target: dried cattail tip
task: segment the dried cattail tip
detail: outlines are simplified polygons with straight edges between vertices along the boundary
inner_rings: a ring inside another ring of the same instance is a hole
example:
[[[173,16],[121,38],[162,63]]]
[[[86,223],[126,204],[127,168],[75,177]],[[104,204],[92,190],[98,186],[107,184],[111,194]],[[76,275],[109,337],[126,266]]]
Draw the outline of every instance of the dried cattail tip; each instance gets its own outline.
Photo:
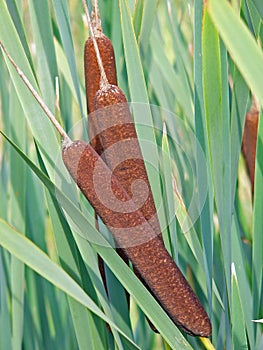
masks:
[[[63,160],[67,168],[83,193],[94,208],[96,212],[110,229],[116,242],[121,246],[139,273],[141,279],[171,318],[181,329],[190,334],[205,337],[211,336],[211,325],[208,317],[199,300],[166,250],[162,240],[156,234],[144,217],[131,200],[129,196],[122,186],[103,161],[91,146],[80,141],[76,141],[71,145],[63,149]],[[129,211],[123,211],[121,203],[129,203]],[[110,181],[105,181],[105,178],[111,177]],[[116,202],[121,205],[116,207]]]

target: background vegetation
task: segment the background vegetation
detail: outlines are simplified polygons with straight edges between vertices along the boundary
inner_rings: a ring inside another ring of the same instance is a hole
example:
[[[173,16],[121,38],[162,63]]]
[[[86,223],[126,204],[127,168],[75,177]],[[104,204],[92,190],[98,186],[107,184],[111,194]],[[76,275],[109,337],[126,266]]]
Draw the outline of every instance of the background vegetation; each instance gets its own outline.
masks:
[[[263,101],[263,75],[262,32],[263,6],[260,0],[209,0],[203,8],[203,1],[111,0],[99,2],[104,32],[111,38],[115,50],[119,84],[130,101],[160,107],[133,110],[140,140],[149,140],[154,147],[154,153],[143,147],[143,153],[148,164],[149,175],[157,206],[164,205],[159,217],[166,227],[163,233],[168,248],[201,300],[211,318],[213,329],[211,341],[216,349],[263,349],[262,324],[250,321],[262,318],[263,212],[262,208],[263,136],[262,117],[259,124],[254,201],[252,208],[251,190],[241,153],[241,142],[245,116],[251,105],[250,90],[256,95],[262,107]],[[137,349],[202,349],[205,345],[197,338],[186,336],[181,333],[105,240],[95,229],[92,210],[71,183],[60,159],[60,140],[42,111],[5,58],[0,53],[1,132],[7,136],[1,137],[0,262],[0,349]],[[83,47],[87,34],[81,1],[52,0],[48,1],[0,0],[0,39],[50,108],[68,131],[83,118],[84,127],[86,114],[83,66]],[[97,253],[104,259],[109,287],[109,301],[106,295],[97,266]],[[142,313],[147,315],[159,331],[160,336],[152,332]],[[123,288],[131,294],[132,308],[128,310]],[[59,80],[59,109],[56,103],[55,76]],[[86,137],[74,127],[73,138]],[[147,132],[139,127],[143,122],[152,127]],[[105,321],[111,325],[112,333],[108,333]]]

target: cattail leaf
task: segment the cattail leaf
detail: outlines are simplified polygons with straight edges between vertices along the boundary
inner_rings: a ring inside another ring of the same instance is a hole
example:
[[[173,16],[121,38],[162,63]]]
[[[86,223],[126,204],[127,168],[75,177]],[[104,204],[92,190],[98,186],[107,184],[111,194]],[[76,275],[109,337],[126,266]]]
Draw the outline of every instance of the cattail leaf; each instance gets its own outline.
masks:
[[[230,4],[223,0],[219,2],[215,0],[208,0],[208,10],[222,38],[234,61],[242,74],[248,85],[256,95],[262,106],[263,104],[263,96],[262,87],[263,73],[262,69],[263,61],[263,53],[259,46],[247,28],[238,16],[236,12],[232,9]],[[253,57],[253,64],[251,64],[251,57]],[[242,45],[239,44],[242,37]]]
[[[82,101],[79,86],[79,82],[76,65],[72,35],[70,28],[70,23],[68,5],[67,1],[61,0],[52,0],[60,32],[63,47],[65,51],[70,69],[71,74],[73,83],[75,88],[81,115],[84,116],[83,108],[82,105]]]
[[[253,268],[252,281],[253,289],[252,287],[253,293],[252,297],[253,303],[253,319],[259,318],[260,316],[262,289],[262,283],[263,277],[262,273],[263,253],[262,251],[263,241],[262,229],[263,225],[263,206],[262,201],[260,198],[260,194],[263,189],[263,141],[263,132],[262,113],[260,113],[259,118],[258,133],[256,154],[255,183],[254,202],[253,225],[253,253],[252,258]],[[257,327],[257,331],[260,331],[259,327]]]
[[[8,62],[7,63],[10,70],[11,77],[15,87],[25,114],[35,138],[43,150],[43,156],[45,160],[47,169],[50,174],[54,174],[54,165],[56,161],[56,157],[59,147],[54,129],[38,105],[31,93],[26,89],[24,84],[21,79]],[[0,2],[0,21],[2,24],[0,27],[0,39],[3,43],[13,58],[15,60],[29,80],[38,91],[36,82],[20,42],[16,31],[9,14],[6,6],[2,0]],[[9,40],[11,36],[13,40]]]
[[[10,149],[10,164],[11,166],[10,181],[11,186],[10,191],[10,203],[9,201],[11,215],[10,220],[11,224],[25,234],[26,226],[25,216],[26,210],[26,168],[25,164],[16,152],[12,149]],[[12,330],[13,340],[12,349],[20,349],[22,344],[23,332],[24,304],[24,264],[14,257],[12,257],[11,266],[12,301]],[[11,86],[10,97],[9,120],[14,123],[10,126],[11,134],[14,139],[24,151],[26,148],[26,141],[27,135],[25,119],[20,117],[23,112],[14,88],[15,87]]]
[[[57,65],[54,46],[53,35],[51,24],[51,16],[48,2],[42,1],[43,2],[29,1],[29,5],[31,21],[32,25],[32,30],[34,38],[35,47],[37,54],[37,60],[38,74],[40,87],[44,101],[54,114],[55,108],[55,78],[58,74],[57,69]]]
[[[239,285],[235,271],[235,266],[232,262],[232,307],[231,314],[233,325],[233,331],[232,340],[233,348],[242,349],[248,349],[247,339],[246,337],[244,317],[242,307],[242,303],[241,301],[239,289],[240,289]]]
[[[104,314],[76,282],[57,265],[44,253],[29,240],[14,229],[1,219],[0,221],[1,232],[0,237],[1,245],[34,270],[55,285],[80,303],[88,308],[111,325],[111,326],[116,328],[125,337],[126,337],[121,330],[119,330],[113,322],[104,315]],[[134,343],[134,348],[138,348]]]
[[[3,257],[5,253],[1,247],[0,250],[0,277],[1,281],[0,288],[0,323],[1,327],[0,338],[0,347],[3,349],[12,349],[12,329],[9,310],[8,309],[8,303],[9,297],[7,281],[8,276],[4,268]]]

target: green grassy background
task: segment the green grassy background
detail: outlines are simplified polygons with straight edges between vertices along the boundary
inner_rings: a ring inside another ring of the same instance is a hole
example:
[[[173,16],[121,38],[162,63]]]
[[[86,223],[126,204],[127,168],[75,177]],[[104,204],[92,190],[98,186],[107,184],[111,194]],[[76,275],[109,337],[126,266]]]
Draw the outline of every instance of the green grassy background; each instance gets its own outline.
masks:
[[[262,206],[263,126],[260,118],[258,137],[254,202],[253,207],[249,183],[241,153],[241,142],[245,116],[251,105],[251,89],[263,106],[262,4],[260,0],[227,1],[209,0],[205,9],[202,1],[113,0],[99,1],[103,30],[111,38],[115,51],[119,85],[133,104],[134,117],[157,207],[163,206],[159,212],[167,247],[204,305],[212,321],[213,329],[211,340],[215,349],[261,349],[263,345],[262,324],[250,321],[262,318],[263,210]],[[73,186],[61,161],[59,138],[36,102],[27,90],[4,56],[0,52],[0,127],[6,138],[1,135],[0,154],[0,246],[0,349],[137,349],[194,349],[213,348],[210,344],[205,345],[197,338],[183,335],[95,228],[92,209]],[[47,104],[74,138],[83,137],[81,129],[72,127],[83,119],[84,128],[86,111],[83,66],[83,49],[88,33],[84,20],[81,1],[52,0],[48,1],[0,0],[0,39]],[[106,262],[110,301],[106,296],[97,265],[97,254]],[[159,331],[159,336],[152,332],[143,314],[147,315]],[[55,76],[59,79],[59,110],[56,106]],[[132,304],[130,312],[126,302],[124,288],[131,294]],[[112,333],[107,332],[105,321],[111,325]],[[150,149],[145,146],[145,140],[152,145]],[[233,89],[229,85],[229,76],[233,82]],[[141,127],[142,123],[149,125],[147,129]]]

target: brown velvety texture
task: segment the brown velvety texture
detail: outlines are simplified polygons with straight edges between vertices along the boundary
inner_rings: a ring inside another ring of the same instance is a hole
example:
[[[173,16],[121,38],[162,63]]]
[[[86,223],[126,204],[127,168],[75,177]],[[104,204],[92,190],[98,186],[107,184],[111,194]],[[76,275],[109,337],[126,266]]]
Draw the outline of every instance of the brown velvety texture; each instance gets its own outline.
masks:
[[[100,132],[100,137],[102,144],[103,152],[101,155],[108,167],[111,169],[118,180],[140,210],[143,215],[153,228],[156,234],[161,234],[161,232],[152,193],[138,139],[132,116],[130,112],[128,103],[124,94],[120,88],[114,85],[110,85],[98,91],[95,98],[96,119]],[[133,195],[132,188],[135,193]]]
[[[94,104],[95,95],[100,88],[100,71],[98,65],[93,43],[93,42],[90,36],[85,43],[84,56],[84,61],[85,83],[86,88],[87,108],[88,113],[91,120],[88,119],[88,124],[89,126],[88,131],[90,137],[90,133],[94,135],[98,134],[98,130],[96,122],[93,113],[95,109]],[[102,61],[106,76],[110,84],[117,84],[117,80],[115,60],[114,51],[110,39],[101,32],[96,38]],[[93,148],[97,150],[100,155],[101,149],[101,143],[99,138],[93,138],[91,144]]]
[[[170,256],[165,248],[162,240],[153,230],[140,211],[130,199],[131,198],[114,175],[112,175],[111,171],[91,146],[81,141],[77,141],[63,150],[63,160],[68,170],[79,187],[94,208],[96,212],[101,218],[111,231],[115,240],[125,253],[139,272],[142,279],[151,292],[160,304],[179,328],[192,335],[207,337],[211,335],[211,325],[208,317],[203,307],[181,272]],[[129,212],[119,212],[119,207],[116,212],[116,197],[118,202],[129,203]],[[105,181],[105,178],[110,178],[110,181]]]
[[[251,183],[252,190],[252,194],[254,194],[254,182],[255,166],[256,150],[257,138],[258,126],[259,112],[256,110],[252,109],[246,116],[244,131],[242,143],[242,149],[245,159],[246,165],[250,179]]]

